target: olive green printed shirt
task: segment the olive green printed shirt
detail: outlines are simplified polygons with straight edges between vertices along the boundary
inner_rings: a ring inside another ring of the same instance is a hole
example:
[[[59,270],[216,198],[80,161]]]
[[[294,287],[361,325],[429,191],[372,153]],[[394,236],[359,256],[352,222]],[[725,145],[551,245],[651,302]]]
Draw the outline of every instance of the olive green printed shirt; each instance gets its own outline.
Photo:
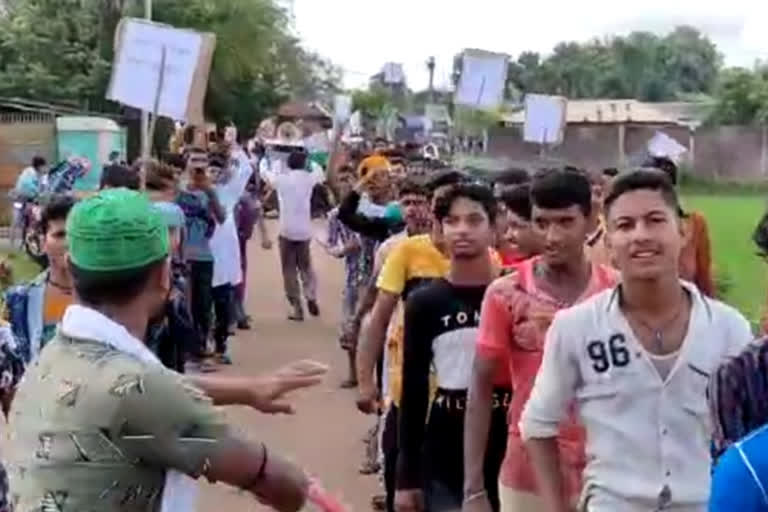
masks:
[[[15,397],[8,430],[9,441],[4,452],[8,466],[11,500],[17,512],[46,511],[75,512],[157,512],[160,508],[166,470],[174,469],[196,477],[206,472],[209,459],[216,450],[218,441],[228,436],[227,428],[206,395],[190,384],[181,376],[162,367],[144,363],[133,357],[101,343],[67,338],[59,334],[41,353],[40,357],[27,371]]]

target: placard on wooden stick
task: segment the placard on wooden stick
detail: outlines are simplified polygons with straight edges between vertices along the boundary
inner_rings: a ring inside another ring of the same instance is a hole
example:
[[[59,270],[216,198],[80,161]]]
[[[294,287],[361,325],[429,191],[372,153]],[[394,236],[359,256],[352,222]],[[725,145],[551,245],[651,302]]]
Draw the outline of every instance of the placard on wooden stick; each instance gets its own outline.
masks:
[[[527,142],[534,142],[543,146],[559,144],[563,140],[566,123],[567,103],[566,98],[559,96],[532,94],[527,94],[525,98],[525,119],[523,133],[523,139]]]
[[[462,70],[454,101],[457,104],[479,109],[491,110],[497,108],[503,103],[508,67],[509,58],[507,55],[477,50],[465,50],[462,57]]]
[[[173,119],[196,125],[204,124],[203,105],[216,39],[214,34],[176,28],[166,25],[135,18],[125,18],[119,23],[116,33],[116,54],[107,99]],[[165,60],[161,74],[161,63]]]

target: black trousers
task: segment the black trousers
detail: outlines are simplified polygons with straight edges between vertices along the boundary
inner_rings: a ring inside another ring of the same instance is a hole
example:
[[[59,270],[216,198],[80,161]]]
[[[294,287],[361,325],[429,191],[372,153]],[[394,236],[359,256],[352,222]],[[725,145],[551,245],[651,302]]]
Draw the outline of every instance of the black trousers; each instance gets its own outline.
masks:
[[[463,501],[464,466],[463,441],[467,394],[466,390],[446,390],[438,389],[435,399],[432,403],[429,419],[426,429],[424,448],[425,498],[428,512],[461,509]],[[484,468],[485,487],[493,510],[498,511],[500,507],[499,500],[498,481],[501,464],[505,455],[507,434],[507,409],[511,396],[509,390],[494,390],[493,403]]]
[[[198,335],[198,340],[199,346],[194,349],[193,356],[199,358],[207,351],[207,342],[211,328],[211,314],[213,302],[213,289],[212,285],[213,273],[213,261],[191,261],[189,267],[189,278],[191,298],[191,311],[193,323]]]
[[[232,317],[232,302],[234,298],[234,288],[228,284],[216,287],[212,287],[213,273],[213,262],[200,262],[192,261],[190,267],[191,309],[193,322],[199,337],[199,345],[193,353],[194,357],[201,357],[207,350],[207,342],[211,333],[212,321],[212,313],[215,309],[216,322],[213,331],[213,337],[216,347],[216,352],[221,354],[226,352],[230,326]]]
[[[398,441],[398,434],[399,412],[398,407],[392,404],[387,413],[382,434],[382,452],[384,459],[384,481],[386,497],[386,512],[395,512],[394,505],[394,501],[396,489],[396,477],[397,459],[399,446]]]
[[[227,350],[227,342],[229,335],[229,330],[232,323],[233,314],[234,288],[231,284],[227,284],[212,288],[212,296],[216,322],[214,328],[214,337],[216,354],[224,354]]]

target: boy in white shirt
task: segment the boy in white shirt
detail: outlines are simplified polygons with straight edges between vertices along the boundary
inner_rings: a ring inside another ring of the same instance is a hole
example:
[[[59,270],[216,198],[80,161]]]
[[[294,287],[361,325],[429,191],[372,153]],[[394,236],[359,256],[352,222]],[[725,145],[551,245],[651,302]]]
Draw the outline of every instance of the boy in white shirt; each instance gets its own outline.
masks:
[[[672,510],[678,512],[704,512],[709,498],[711,421],[706,394],[709,377],[726,358],[736,354],[753,339],[748,322],[735,309],[704,296],[693,284],[678,279],[678,260],[684,239],[676,192],[666,176],[655,170],[640,170],[618,177],[605,200],[608,243],[622,277],[622,284],[556,316],[547,335],[543,361],[520,424],[548,512],[565,512],[569,506],[562,497],[557,446],[558,424],[575,401],[587,438],[582,507],[589,512],[646,512],[652,510]]]
[[[319,308],[316,296],[316,275],[311,262],[310,245],[313,234],[311,215],[311,197],[315,186],[325,181],[324,172],[320,166],[308,161],[308,154],[302,149],[296,149],[288,157],[286,163],[287,169],[283,171],[267,165],[262,166],[260,175],[277,191],[279,204],[279,247],[285,293],[291,308],[288,318],[294,321],[303,321],[304,313],[301,301],[301,290],[306,299],[308,312],[313,316],[319,316]],[[299,276],[302,283],[302,289],[299,288]]]

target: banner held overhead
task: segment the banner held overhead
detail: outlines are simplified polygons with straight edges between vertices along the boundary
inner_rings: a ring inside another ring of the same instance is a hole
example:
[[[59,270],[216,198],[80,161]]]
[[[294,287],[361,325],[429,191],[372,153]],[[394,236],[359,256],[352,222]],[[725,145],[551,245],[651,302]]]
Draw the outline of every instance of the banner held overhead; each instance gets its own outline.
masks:
[[[204,124],[203,105],[216,39],[214,34],[176,28],[166,25],[135,18],[124,18],[118,26],[116,34],[116,56],[107,98],[123,104],[151,112],[157,107],[155,114],[197,125]]]
[[[464,50],[462,58],[462,70],[455,96],[455,103],[461,105],[478,109],[491,110],[498,108],[503,102],[508,69],[509,55],[495,53],[479,50]]]
[[[567,99],[559,96],[532,94],[527,94],[525,98],[525,116],[523,138],[526,142],[555,145],[562,142],[566,125]]]

